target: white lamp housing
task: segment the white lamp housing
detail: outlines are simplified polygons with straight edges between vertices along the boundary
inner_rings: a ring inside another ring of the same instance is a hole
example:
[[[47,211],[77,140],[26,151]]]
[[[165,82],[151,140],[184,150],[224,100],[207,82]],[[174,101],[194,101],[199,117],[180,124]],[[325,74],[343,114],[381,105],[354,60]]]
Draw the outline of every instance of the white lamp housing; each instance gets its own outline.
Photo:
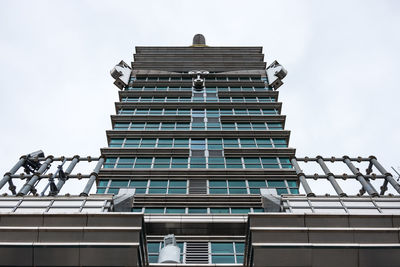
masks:
[[[165,237],[164,238],[164,247],[161,249],[158,260],[158,263],[180,263],[180,249],[176,244],[176,240],[174,234],[170,234]]]

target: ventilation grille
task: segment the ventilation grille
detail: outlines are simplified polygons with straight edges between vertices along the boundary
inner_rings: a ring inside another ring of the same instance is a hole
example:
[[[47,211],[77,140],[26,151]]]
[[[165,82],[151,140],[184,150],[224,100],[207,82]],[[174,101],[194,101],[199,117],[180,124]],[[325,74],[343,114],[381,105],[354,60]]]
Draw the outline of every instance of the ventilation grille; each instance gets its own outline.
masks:
[[[203,150],[191,150],[191,156],[194,157],[204,157],[205,155],[205,151]]]
[[[186,243],[186,252],[185,263],[190,263],[199,264],[203,263],[204,264],[208,264],[209,262],[209,252],[209,247],[208,243],[195,243],[190,242]]]
[[[192,117],[192,122],[195,123],[204,123],[204,117]]]
[[[207,121],[210,123],[219,123],[220,122],[220,118],[218,117],[207,117]]]
[[[207,185],[206,180],[200,180],[196,179],[194,180],[190,180],[189,183],[189,194],[207,194]]]
[[[220,157],[224,156],[222,154],[222,150],[209,150],[209,156],[212,157]]]

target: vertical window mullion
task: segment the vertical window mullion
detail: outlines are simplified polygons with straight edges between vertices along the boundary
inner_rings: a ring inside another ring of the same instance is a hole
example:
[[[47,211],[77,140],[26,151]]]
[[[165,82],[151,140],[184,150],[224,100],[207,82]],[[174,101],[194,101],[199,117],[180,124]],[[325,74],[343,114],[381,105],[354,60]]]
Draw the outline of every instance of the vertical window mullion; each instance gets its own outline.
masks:
[[[213,263],[212,262],[212,255],[211,246],[211,242],[208,242],[208,254],[209,264]]]
[[[232,242],[233,248],[233,253],[234,259],[236,264],[237,263],[237,259],[236,254],[237,256],[236,249],[236,242]]]

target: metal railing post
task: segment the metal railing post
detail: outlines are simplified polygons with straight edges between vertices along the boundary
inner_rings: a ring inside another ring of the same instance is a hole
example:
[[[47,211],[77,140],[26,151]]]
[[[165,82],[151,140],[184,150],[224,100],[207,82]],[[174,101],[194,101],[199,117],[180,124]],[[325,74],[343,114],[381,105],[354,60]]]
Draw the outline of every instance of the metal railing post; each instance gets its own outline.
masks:
[[[93,184],[98,176],[98,174],[105,160],[104,157],[100,157],[97,164],[95,168],[91,174],[89,180],[86,185],[83,191],[80,195],[81,196],[88,196],[90,190],[93,185]]]
[[[301,184],[303,187],[308,197],[309,196],[315,196],[315,194],[314,194],[309,186],[308,182],[306,180],[305,175],[300,168],[297,162],[296,158],[292,158],[291,161],[291,162],[294,167]]]
[[[26,159],[26,156],[22,156],[20,159],[10,171],[4,174],[3,178],[0,182],[0,190],[7,182],[11,185],[10,186],[9,188],[14,195],[16,194],[15,189],[15,187],[12,182],[12,178],[11,175],[15,174],[18,170],[24,163]]]
[[[363,175],[361,173],[352,163],[349,157],[347,156],[343,156],[343,160],[356,177],[356,179],[360,182],[364,189],[369,195],[374,196],[379,196],[378,192],[375,189],[371,184],[367,182]]]
[[[20,196],[21,196],[25,195],[29,193],[29,191],[34,191],[34,186],[36,182],[40,179],[40,175],[44,173],[47,169],[49,165],[53,160],[53,156],[48,156],[45,161],[41,166],[38,171],[34,174],[30,180],[26,182],[17,195]]]
[[[336,180],[333,173],[332,173],[326,165],[322,157],[321,156],[317,156],[317,161],[324,172],[328,177],[327,178],[333,187],[336,192],[339,196],[347,196],[346,193],[343,192]]]
[[[390,183],[397,192],[400,193],[400,186],[395,180],[392,175],[388,172],[386,170],[377,160],[376,157],[372,156],[370,156],[370,159],[372,163],[381,173],[381,174],[385,175],[385,180]]]
[[[65,183],[68,178],[68,175],[71,174],[71,173],[76,165],[79,161],[81,156],[75,155],[72,160],[70,164],[64,173],[66,177],[66,179],[59,179],[57,184],[57,188],[58,192],[59,192]]]

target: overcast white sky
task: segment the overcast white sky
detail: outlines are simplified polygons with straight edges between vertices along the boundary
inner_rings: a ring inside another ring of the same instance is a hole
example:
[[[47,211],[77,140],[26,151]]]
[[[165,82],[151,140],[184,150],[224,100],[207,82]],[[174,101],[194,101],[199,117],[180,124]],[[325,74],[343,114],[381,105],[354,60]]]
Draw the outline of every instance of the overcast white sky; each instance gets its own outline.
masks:
[[[283,102],[282,113],[287,115],[286,128],[292,131],[290,146],[297,148],[297,156],[341,156],[376,155],[387,169],[400,166],[399,110],[400,36],[400,1],[394,1],[155,1],[0,1],[0,117],[1,127],[0,150],[0,172],[4,173],[12,167],[21,155],[40,149],[44,150],[46,154],[71,156],[76,154],[98,156],[100,147],[106,146],[105,130],[111,128],[110,114],[115,113],[114,103],[118,94],[108,70],[121,60],[131,63],[135,45],[190,46],[194,34],[203,32],[209,46],[263,46],[267,64],[277,59],[289,72],[280,91],[279,99]]]

